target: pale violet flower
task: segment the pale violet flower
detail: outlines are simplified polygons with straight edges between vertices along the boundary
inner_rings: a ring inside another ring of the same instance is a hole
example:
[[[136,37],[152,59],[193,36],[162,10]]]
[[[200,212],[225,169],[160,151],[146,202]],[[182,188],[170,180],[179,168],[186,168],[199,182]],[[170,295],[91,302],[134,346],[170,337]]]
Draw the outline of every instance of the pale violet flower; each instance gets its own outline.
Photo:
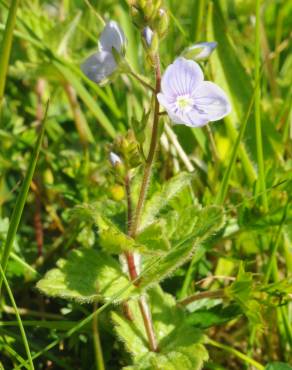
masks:
[[[91,80],[99,84],[104,83],[117,71],[119,62],[121,62],[116,59],[121,59],[125,54],[125,50],[127,41],[123,31],[115,21],[109,21],[106,25],[103,31],[100,36],[98,43],[98,51],[89,57],[81,66],[83,73]]]
[[[182,57],[189,59],[192,59],[196,61],[204,60],[208,58],[217,46],[217,42],[202,42],[193,45],[185,49],[182,53]]]
[[[204,81],[203,73],[200,67],[196,62],[179,57],[174,63],[168,66],[162,78],[161,85],[161,92],[157,96],[159,102],[165,109],[173,122],[179,124],[184,124],[191,127],[198,127],[206,125],[210,121],[216,121],[221,119],[231,112],[231,107],[229,100],[223,90],[215,84],[209,81]]]

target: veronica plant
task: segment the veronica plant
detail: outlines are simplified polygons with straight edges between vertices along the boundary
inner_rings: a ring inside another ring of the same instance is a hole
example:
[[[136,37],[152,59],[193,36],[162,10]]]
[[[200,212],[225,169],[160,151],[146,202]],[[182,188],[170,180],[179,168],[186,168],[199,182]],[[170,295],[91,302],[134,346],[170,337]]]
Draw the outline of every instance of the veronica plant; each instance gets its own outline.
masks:
[[[204,343],[205,337],[201,331],[190,324],[186,310],[177,305],[174,297],[164,292],[159,285],[160,281],[168,277],[193,256],[201,254],[204,242],[215,235],[224,225],[223,209],[217,206],[202,207],[190,201],[183,207],[179,207],[177,201],[190,192],[192,174],[182,172],[171,178],[149,196],[148,190],[163,121],[170,119],[173,124],[182,124],[199,129],[209,122],[220,120],[230,112],[231,108],[228,98],[221,88],[213,83],[205,80],[200,66],[186,54],[176,60],[161,73],[159,46],[168,31],[168,13],[161,1],[137,1],[130,2],[130,9],[134,24],[138,29],[144,49],[147,63],[153,70],[148,77],[136,78],[153,95],[149,102],[149,112],[144,112],[140,122],[133,120],[133,129],[123,136],[119,136],[112,145],[109,157],[116,182],[125,189],[126,199],[124,211],[128,217],[124,229],[116,220],[116,215],[106,210],[106,203],[99,202],[77,207],[74,212],[78,219],[95,224],[98,228],[98,245],[93,248],[74,250],[66,260],[59,260],[56,268],[48,272],[38,284],[38,288],[46,294],[84,302],[100,301],[119,303],[122,308],[113,307],[111,317],[117,334],[132,356],[132,365],[127,369],[201,369],[208,356]],[[98,51],[87,59],[81,67],[86,76],[97,84],[104,84],[120,73],[132,73],[131,68],[125,68],[126,37],[120,26],[114,21],[109,21],[100,35]],[[199,49],[204,58],[208,57],[215,44],[202,44]],[[151,119],[150,144],[146,147],[147,125]],[[152,85],[144,82],[153,76],[155,80]],[[163,107],[168,115],[163,114]]]

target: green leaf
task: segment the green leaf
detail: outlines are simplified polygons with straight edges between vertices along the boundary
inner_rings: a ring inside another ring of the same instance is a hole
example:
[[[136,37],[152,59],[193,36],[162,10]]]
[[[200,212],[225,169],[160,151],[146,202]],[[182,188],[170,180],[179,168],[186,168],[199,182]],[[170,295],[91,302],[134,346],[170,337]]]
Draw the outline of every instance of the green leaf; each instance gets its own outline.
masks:
[[[133,239],[124,233],[115,225],[108,219],[99,215],[97,218],[97,223],[99,230],[99,243],[102,248],[107,252],[113,254],[119,254],[123,252],[130,251],[134,251],[138,246],[134,239]]]
[[[239,270],[236,281],[231,284],[225,291],[228,296],[233,299],[237,302],[248,319],[250,323],[256,326],[261,326],[260,304],[254,297],[254,291],[252,273],[245,271],[241,262]]]
[[[47,103],[45,114],[42,123],[41,129],[38,136],[26,173],[25,177],[18,195],[16,201],[11,218],[5,242],[3,247],[3,251],[1,257],[1,265],[5,274],[5,272],[11,252],[19,225],[22,215],[31,183],[35,170],[43,139],[45,131],[45,126],[46,122],[49,103]],[[2,280],[2,276],[0,279],[0,289],[1,291]]]
[[[124,343],[127,349],[133,357],[133,365],[125,369],[146,370],[164,369],[171,370],[181,369],[188,370],[197,370],[202,368],[203,364],[208,358],[208,354],[203,344],[204,338],[202,334],[199,330],[187,325],[185,321],[185,312],[176,306],[176,302],[172,296],[163,292],[159,285],[148,291],[148,299],[151,309],[154,328],[157,337],[159,349],[158,353],[149,352],[147,341],[142,319],[138,309],[138,304],[134,301],[129,302],[131,311],[134,317],[133,321],[126,320],[121,314],[113,312],[112,316],[117,334]]]
[[[199,253],[199,247],[202,243],[205,240],[221,228],[224,222],[224,215],[221,207],[211,206],[197,211],[193,213],[192,222],[188,224],[186,228],[183,228],[183,224],[178,223],[177,234],[173,240],[171,250],[157,260],[157,257],[153,257],[148,259],[145,265],[140,284],[141,287],[146,287],[154,283],[162,280],[168,276],[177,268],[185,262],[195,253]],[[188,219],[187,215],[182,213],[182,219]],[[186,208],[185,213],[191,212]],[[192,220],[188,220],[189,223]]]
[[[170,250],[171,245],[166,235],[166,225],[165,220],[161,219],[146,227],[137,237],[137,242],[147,248],[147,251],[160,252],[164,252]]]
[[[226,306],[226,307],[220,304],[216,306],[209,309],[204,307],[204,308],[195,311],[189,314],[188,319],[187,319],[189,323],[199,328],[205,329],[213,326],[220,325],[228,322],[241,315],[241,311],[238,305],[234,304]]]
[[[292,370],[292,368],[289,364],[280,362],[274,362],[267,364],[265,368],[265,370]]]
[[[47,295],[55,297],[59,297],[67,299],[73,299],[81,303],[85,303],[102,299],[105,300],[115,300],[115,295],[123,291],[119,296],[117,301],[123,300],[132,295],[138,294],[138,289],[129,283],[127,276],[123,274],[117,261],[103,252],[92,249],[82,249],[71,252],[67,260],[61,259],[57,261],[57,267],[47,272],[45,276],[37,284],[37,288]]]
[[[0,59],[0,108],[1,110],[2,101],[4,94],[7,73],[9,62],[12,44],[13,36],[13,31],[15,26],[16,18],[16,14],[19,2],[19,0],[13,0],[9,6],[9,10],[7,22],[5,28],[4,33],[1,44],[0,51],[1,58]]]
[[[154,222],[156,217],[162,209],[166,207],[171,200],[178,195],[180,191],[190,184],[191,178],[192,180],[193,175],[189,173],[182,172],[175,176],[165,183],[160,191],[156,192],[146,203],[141,217],[140,226],[140,230],[142,230],[149,225]]]
[[[219,7],[217,3],[213,3],[208,16],[207,29],[207,41],[218,41],[218,47],[210,59],[210,63],[214,80],[221,87],[226,91],[231,100],[232,108],[232,112],[225,119],[226,126],[228,134],[232,142],[236,142],[237,132],[234,123],[238,124],[243,121],[251,100],[253,88],[250,79],[233,47],[230,39],[226,31],[226,26]],[[248,178],[251,183],[255,180],[256,176],[253,166],[246,149],[241,142],[239,149],[239,156],[242,162],[245,171]],[[254,155],[253,159],[255,159],[255,140],[253,119],[251,117],[247,126],[247,131],[245,135],[245,140],[250,153]]]

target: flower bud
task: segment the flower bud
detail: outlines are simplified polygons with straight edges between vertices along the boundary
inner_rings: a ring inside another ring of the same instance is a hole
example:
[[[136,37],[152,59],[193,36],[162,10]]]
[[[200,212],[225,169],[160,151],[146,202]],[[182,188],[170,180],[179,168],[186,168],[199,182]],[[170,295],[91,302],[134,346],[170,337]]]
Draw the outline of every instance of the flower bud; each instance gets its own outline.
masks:
[[[109,157],[110,163],[111,163],[113,167],[115,167],[122,163],[121,159],[120,158],[116,153],[112,152],[110,152]]]
[[[217,47],[217,43],[215,42],[202,42],[193,45],[187,48],[183,51],[181,55],[182,57],[196,61],[204,60],[208,58],[216,47]]]
[[[159,44],[159,41],[158,36],[156,32],[153,32],[151,28],[147,26],[143,29],[142,34],[142,39],[147,55],[147,61],[148,61],[150,65],[155,65],[156,60],[155,56],[157,52]]]
[[[144,16],[145,16],[147,20],[151,20],[154,14],[155,10],[154,6],[153,5],[152,1],[147,1],[146,5],[143,8]]]
[[[144,18],[143,13],[140,8],[134,6],[130,8],[130,12],[134,25],[138,28],[140,28],[143,23],[144,25]]]
[[[153,36],[153,32],[151,28],[147,26],[147,27],[144,28],[142,32],[143,40],[144,40],[147,47],[150,48],[152,43]]]
[[[169,18],[167,12],[164,8],[160,8],[158,11],[158,15],[156,21],[156,27],[159,37],[162,38],[165,36],[168,29],[169,22]]]
[[[124,58],[126,48],[127,40],[122,29],[120,27],[115,21],[109,21],[104,28],[103,32],[102,32],[98,41],[99,48],[97,52],[87,58],[81,66],[83,73],[91,80],[98,84],[102,85],[113,79],[117,74]]]

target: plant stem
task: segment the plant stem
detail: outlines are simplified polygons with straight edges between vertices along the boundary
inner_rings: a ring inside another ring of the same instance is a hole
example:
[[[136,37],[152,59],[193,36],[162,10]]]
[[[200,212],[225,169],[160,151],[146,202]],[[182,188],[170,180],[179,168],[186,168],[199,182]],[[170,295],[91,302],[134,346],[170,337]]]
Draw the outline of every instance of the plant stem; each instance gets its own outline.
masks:
[[[132,221],[131,228],[129,233],[131,237],[135,238],[138,228],[139,220],[144,203],[147,193],[151,172],[153,161],[155,155],[158,138],[159,109],[159,103],[156,95],[160,92],[161,77],[160,62],[158,54],[156,60],[156,86],[154,94],[155,96],[155,102],[153,123],[151,140],[149,152],[146,162],[141,186],[140,193],[135,215]]]
[[[76,92],[74,88],[67,82],[63,85],[68,98],[71,109],[73,114],[75,126],[80,138],[81,143],[85,147],[87,147],[89,143],[93,143],[94,142],[94,138],[89,126],[83,113],[79,105]]]
[[[177,304],[183,306],[190,304],[192,302],[203,299],[208,298],[222,298],[225,296],[224,289],[217,289],[219,290],[211,291],[207,291],[194,294],[183,299],[178,301]]]
[[[165,123],[164,129],[165,129],[166,134],[175,148],[178,154],[185,166],[189,172],[193,172],[195,169],[188,156],[185,152],[178,140],[178,139],[176,135],[172,129],[168,124],[169,123]]]
[[[271,246],[268,261],[264,278],[264,284],[268,284],[272,271],[274,263],[276,262],[276,254],[280,243],[282,232],[283,227],[287,216],[287,213],[289,204],[289,200],[287,200],[287,202],[284,208],[282,218],[279,225],[276,236],[275,240],[271,240]]]
[[[261,123],[261,92],[260,83],[258,83],[260,76],[261,49],[260,40],[260,22],[261,24],[260,15],[260,0],[256,0],[256,17],[255,38],[256,36],[255,45],[255,79],[256,83],[255,90],[255,115],[256,137],[257,154],[258,170],[258,179],[259,191],[262,192],[262,204],[265,212],[269,211],[268,210],[268,204],[266,191],[265,178],[264,164],[263,155],[262,132]]]
[[[224,351],[228,352],[241,359],[245,362],[251,365],[260,370],[264,370],[264,366],[259,363],[253,359],[249,357],[243,353],[227,345],[222,344],[209,338],[208,337],[207,344],[211,344],[210,345],[224,350]]]
[[[156,150],[158,139],[159,108],[157,96],[160,90],[161,77],[160,62],[158,54],[157,53],[155,70],[156,74],[156,87],[154,93],[155,102],[153,122],[151,141],[148,155],[145,166],[138,202],[134,218],[131,210],[131,218],[129,222],[129,230],[128,234],[133,238],[136,236],[140,217],[143,206],[147,193],[151,172],[153,162]],[[158,351],[158,346],[153,326],[151,315],[145,296],[140,297],[138,302],[149,343],[150,350],[154,352]],[[135,264],[134,253],[125,253],[127,261],[129,273],[131,280],[136,280],[135,285],[138,286],[139,284],[137,268]],[[130,190],[128,181],[126,181],[126,190],[128,198],[128,204],[130,200]],[[128,211],[128,218],[129,216],[129,209]]]
[[[127,229],[128,231],[131,227],[132,217],[132,210],[131,193],[130,181],[130,177],[129,173],[127,173],[125,179],[125,187],[127,202]]]
[[[3,279],[6,289],[13,307],[15,311],[15,313],[18,323],[22,338],[23,342],[26,352],[31,370],[34,370],[34,367],[30,350],[29,346],[25,332],[20,315],[19,314],[16,303],[14,299],[13,294],[11,290],[8,282],[6,278],[5,274],[1,265],[0,266],[1,279]]]
[[[135,70],[130,69],[130,72],[129,72],[131,76],[132,76],[139,82],[147,89],[152,90],[150,91],[155,92],[155,89],[147,82],[141,77],[140,76],[139,74],[134,71]]]
[[[104,363],[102,350],[99,333],[98,326],[98,315],[94,315],[92,324],[93,326],[93,334],[95,350],[96,360],[96,365],[97,370],[105,370],[105,366]],[[94,313],[97,309],[97,305],[98,304],[94,303]]]

